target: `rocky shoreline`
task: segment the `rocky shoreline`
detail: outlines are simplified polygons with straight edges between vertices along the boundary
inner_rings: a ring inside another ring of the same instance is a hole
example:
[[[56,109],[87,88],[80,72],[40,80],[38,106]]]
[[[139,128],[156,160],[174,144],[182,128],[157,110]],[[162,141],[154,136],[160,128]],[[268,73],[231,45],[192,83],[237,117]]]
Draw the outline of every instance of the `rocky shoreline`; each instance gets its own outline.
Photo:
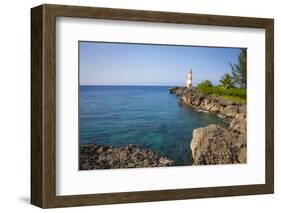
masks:
[[[151,150],[147,149],[142,149],[135,145],[131,144],[121,147],[115,147],[96,144],[89,144],[85,145],[79,145],[79,170],[106,169],[129,168],[159,167],[176,166],[174,161],[162,156]]]
[[[183,103],[196,109],[197,111],[210,112],[217,114],[220,117],[225,118],[225,121],[229,123],[234,119],[237,114],[245,114],[246,116],[246,105],[240,104],[238,104],[234,102],[226,100],[221,97],[216,97],[199,93],[193,90],[188,89],[184,87],[174,87],[169,89],[170,93],[177,95]]]
[[[190,146],[192,153],[192,157],[193,165],[206,165],[223,164],[246,163],[247,159],[246,130],[247,123],[246,110],[246,105],[239,104],[226,100],[221,97],[216,97],[202,94],[192,90],[182,87],[174,87],[170,89],[170,93],[177,95],[182,103],[194,108],[194,110],[204,113],[207,112],[213,113],[225,120],[228,125],[228,129],[218,125],[212,124],[205,127],[194,129],[192,140]],[[129,144],[125,146],[119,147],[108,146],[96,144],[79,145],[79,170],[106,169],[129,168],[163,167],[170,166],[175,166],[175,161],[166,158],[149,149],[143,149],[133,144]]]
[[[225,100],[221,97],[216,97],[199,93],[193,90],[182,87],[174,87],[170,89],[170,93],[177,95],[183,103],[191,107],[200,112],[211,112],[222,118],[230,125],[227,129],[217,125],[212,124],[205,127],[195,129],[193,132],[193,136],[190,147],[192,152],[193,165],[229,164],[238,163],[246,163],[246,128],[247,124],[246,105],[238,104],[234,102]]]

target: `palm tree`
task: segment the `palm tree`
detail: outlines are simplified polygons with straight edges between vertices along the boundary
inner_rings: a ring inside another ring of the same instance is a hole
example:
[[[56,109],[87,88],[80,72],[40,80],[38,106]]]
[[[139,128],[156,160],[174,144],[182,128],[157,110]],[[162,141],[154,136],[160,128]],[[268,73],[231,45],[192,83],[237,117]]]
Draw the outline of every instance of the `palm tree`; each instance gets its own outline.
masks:
[[[219,81],[221,86],[225,89],[233,88],[235,83],[230,75],[231,74],[225,74],[221,77],[220,81]]]
[[[230,64],[231,68],[232,76],[233,81],[234,79],[235,84],[242,88],[246,88],[247,86],[247,53],[246,49],[241,49],[241,51],[238,57],[238,64]]]

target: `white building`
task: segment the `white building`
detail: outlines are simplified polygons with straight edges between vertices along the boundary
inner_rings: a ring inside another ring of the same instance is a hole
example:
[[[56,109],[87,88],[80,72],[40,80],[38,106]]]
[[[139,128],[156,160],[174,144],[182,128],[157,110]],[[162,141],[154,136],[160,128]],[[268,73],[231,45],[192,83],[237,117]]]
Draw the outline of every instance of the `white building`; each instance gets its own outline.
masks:
[[[192,89],[192,70],[190,67],[189,71],[188,76],[186,83],[186,87],[190,89]]]

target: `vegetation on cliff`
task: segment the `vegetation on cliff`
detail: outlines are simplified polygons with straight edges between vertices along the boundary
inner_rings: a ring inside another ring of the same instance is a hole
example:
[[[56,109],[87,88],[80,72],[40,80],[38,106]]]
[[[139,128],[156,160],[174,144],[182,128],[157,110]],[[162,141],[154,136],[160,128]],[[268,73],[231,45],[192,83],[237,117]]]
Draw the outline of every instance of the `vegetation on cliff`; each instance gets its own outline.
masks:
[[[246,89],[242,88],[230,88],[226,89],[220,86],[212,86],[208,87],[204,86],[205,82],[202,86],[201,82],[195,89],[197,92],[205,94],[205,95],[220,96],[227,100],[242,104],[245,104],[246,102],[246,93],[247,93]]]
[[[199,83],[195,88],[196,91],[207,95],[217,96],[221,96],[227,100],[233,101],[239,103],[245,104],[246,102],[246,96],[247,90],[246,92],[247,82],[246,53],[246,49],[241,49],[241,51],[238,57],[238,63],[236,64],[230,64],[231,71],[231,74],[226,73],[221,77],[219,81],[219,85],[214,86],[211,81],[207,80],[205,80]]]

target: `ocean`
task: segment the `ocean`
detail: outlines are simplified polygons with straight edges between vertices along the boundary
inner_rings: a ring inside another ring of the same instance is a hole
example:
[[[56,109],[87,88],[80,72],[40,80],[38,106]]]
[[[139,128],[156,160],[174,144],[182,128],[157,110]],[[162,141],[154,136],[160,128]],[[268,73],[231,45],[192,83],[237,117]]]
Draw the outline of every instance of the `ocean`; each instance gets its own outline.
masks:
[[[196,128],[205,126],[209,124],[218,124],[223,126],[227,126],[222,120],[212,113],[206,113],[198,112],[191,108],[181,103],[176,95],[169,93],[169,86],[80,86],[80,99],[79,114],[80,118],[79,125],[79,140],[80,145],[94,143],[119,147],[129,144],[135,144],[142,148],[147,148],[152,150],[163,156],[175,161],[177,166],[191,165],[191,153],[190,146],[193,130]]]

